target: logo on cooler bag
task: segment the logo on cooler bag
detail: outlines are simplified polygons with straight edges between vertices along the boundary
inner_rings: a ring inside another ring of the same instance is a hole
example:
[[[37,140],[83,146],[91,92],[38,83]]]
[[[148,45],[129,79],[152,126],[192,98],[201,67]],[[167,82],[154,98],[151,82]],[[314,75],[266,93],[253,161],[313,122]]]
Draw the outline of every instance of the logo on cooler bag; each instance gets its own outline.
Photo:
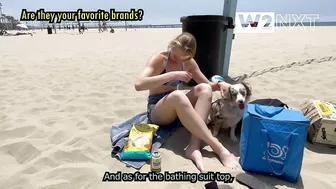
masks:
[[[264,151],[264,156],[261,158],[264,160],[270,160],[268,161],[276,163],[280,164],[283,164],[283,160],[285,160],[287,155],[287,153],[289,149],[287,145],[281,147],[280,145],[274,143],[268,142],[267,141],[268,157],[266,158],[265,153]]]

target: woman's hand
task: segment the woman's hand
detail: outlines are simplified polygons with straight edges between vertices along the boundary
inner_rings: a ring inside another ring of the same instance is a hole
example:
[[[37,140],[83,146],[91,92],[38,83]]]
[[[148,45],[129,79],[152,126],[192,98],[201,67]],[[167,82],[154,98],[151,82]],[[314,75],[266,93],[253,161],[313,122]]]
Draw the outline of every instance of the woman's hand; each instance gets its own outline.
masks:
[[[172,75],[173,73],[173,75],[172,79],[175,80],[179,80],[184,82],[187,83],[192,79],[192,74],[190,72],[184,71],[172,71],[174,72],[170,72]]]
[[[231,85],[223,81],[222,81],[218,83],[219,88],[219,92],[220,91],[222,96],[224,97],[226,93],[229,89],[229,88]]]

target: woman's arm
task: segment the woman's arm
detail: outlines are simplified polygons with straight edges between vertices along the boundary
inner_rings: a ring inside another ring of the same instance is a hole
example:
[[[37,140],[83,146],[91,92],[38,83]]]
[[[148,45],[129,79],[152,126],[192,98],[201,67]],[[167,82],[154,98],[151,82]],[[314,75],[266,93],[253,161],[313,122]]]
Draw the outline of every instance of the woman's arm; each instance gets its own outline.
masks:
[[[220,89],[218,83],[216,82],[210,82],[204,75],[199,68],[199,67],[194,59],[191,59],[190,65],[190,69],[189,71],[192,75],[193,79],[198,83],[207,83],[211,86],[213,91],[218,91]]]
[[[160,63],[164,62],[164,57],[160,55],[155,55],[147,63],[145,68],[138,79],[136,80],[135,85],[135,89],[138,91],[148,90],[159,86],[164,84],[165,83],[170,81],[173,80],[174,76],[172,72],[167,73],[159,75],[156,75],[161,69],[162,71],[162,66]],[[157,76],[153,76],[153,75],[155,75]]]

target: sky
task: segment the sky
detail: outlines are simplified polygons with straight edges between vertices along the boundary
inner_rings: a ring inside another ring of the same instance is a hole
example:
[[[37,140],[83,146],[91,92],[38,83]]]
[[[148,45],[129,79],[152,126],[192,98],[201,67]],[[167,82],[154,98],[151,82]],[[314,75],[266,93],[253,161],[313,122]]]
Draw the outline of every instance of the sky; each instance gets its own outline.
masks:
[[[75,11],[78,9],[83,9],[83,11],[95,11],[99,9],[108,11],[113,8],[117,11],[129,11],[131,8],[144,10],[143,20],[135,22],[134,24],[179,24],[181,16],[210,14],[211,15],[222,15],[224,0],[140,0],[123,0],[119,1],[115,0],[40,0],[0,0],[3,14],[11,15],[18,19],[20,18],[22,8],[28,11],[35,11],[43,7],[47,11]],[[274,12],[277,14],[319,14],[319,21],[336,21],[336,0],[238,0],[237,7],[237,12]]]

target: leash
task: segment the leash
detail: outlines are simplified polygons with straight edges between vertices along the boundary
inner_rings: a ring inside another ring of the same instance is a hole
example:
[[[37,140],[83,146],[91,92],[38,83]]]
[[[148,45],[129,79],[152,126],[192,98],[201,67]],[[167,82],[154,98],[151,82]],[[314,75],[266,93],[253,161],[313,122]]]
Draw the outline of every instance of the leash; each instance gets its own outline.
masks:
[[[244,80],[250,78],[256,77],[262,75],[266,73],[282,71],[282,70],[287,69],[294,67],[304,66],[306,65],[320,63],[331,61],[336,61],[336,57],[331,56],[327,56],[320,59],[310,59],[303,61],[299,62],[295,62],[288,64],[283,65],[275,67],[267,68],[260,71],[255,71],[249,74],[245,74],[241,76],[237,76],[232,78],[233,80],[238,81]]]

